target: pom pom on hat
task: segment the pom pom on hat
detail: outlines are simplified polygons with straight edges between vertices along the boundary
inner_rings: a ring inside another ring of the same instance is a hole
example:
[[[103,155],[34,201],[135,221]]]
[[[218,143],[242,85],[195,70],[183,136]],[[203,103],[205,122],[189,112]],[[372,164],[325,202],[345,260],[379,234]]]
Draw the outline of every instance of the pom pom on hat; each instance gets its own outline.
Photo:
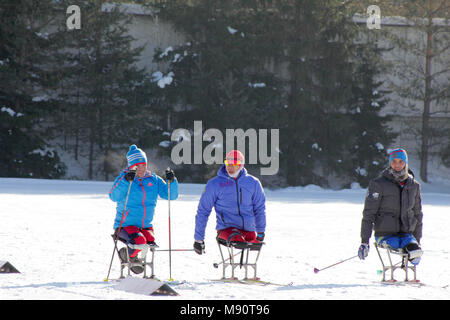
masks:
[[[128,167],[130,168],[136,165],[141,164],[147,163],[147,157],[145,152],[137,147],[137,146],[133,144],[129,148],[129,150],[126,156],[127,158],[128,163]]]

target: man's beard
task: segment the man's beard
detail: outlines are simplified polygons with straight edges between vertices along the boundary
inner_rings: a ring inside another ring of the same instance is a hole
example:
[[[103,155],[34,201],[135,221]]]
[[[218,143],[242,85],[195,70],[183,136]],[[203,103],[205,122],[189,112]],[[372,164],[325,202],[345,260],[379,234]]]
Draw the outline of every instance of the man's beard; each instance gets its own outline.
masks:
[[[242,166],[240,169],[235,172],[236,173],[231,174],[228,172],[227,172],[230,177],[235,178],[238,176],[242,168]]]

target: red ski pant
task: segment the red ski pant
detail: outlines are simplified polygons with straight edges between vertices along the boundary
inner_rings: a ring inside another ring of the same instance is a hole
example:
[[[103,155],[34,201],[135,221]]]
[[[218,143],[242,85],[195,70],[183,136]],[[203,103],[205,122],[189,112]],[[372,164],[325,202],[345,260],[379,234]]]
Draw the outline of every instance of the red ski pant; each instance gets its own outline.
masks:
[[[139,228],[135,226],[127,226],[122,228],[128,238],[128,243],[140,245],[155,241],[154,235],[154,231],[152,227],[146,228]],[[134,257],[138,255],[138,253],[142,250],[138,250],[136,249],[134,250],[129,248],[129,253],[130,257]],[[123,232],[120,233],[123,235]]]
[[[252,231],[247,231],[232,227],[221,230],[217,230],[217,237],[226,241],[231,242],[237,241],[240,242],[244,242],[259,243],[259,241],[255,238],[257,237],[256,232]]]

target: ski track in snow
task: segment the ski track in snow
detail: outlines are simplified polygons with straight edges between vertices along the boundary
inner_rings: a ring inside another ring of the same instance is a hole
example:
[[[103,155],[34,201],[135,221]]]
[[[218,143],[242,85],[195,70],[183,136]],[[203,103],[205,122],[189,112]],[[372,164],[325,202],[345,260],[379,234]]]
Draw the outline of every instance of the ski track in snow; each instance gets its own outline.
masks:
[[[426,286],[380,284],[381,276],[376,271],[382,268],[372,242],[368,258],[364,262],[356,258],[315,274],[312,270],[316,267],[320,269],[356,254],[360,241],[359,236],[365,189],[335,191],[325,190],[313,186],[292,188],[274,191],[266,190],[267,202],[267,219],[266,244],[262,250],[258,265],[258,276],[263,280],[278,283],[293,283],[285,287],[269,285],[263,286],[207,281],[222,277],[222,268],[214,269],[213,262],[220,262],[219,250],[215,240],[215,211],[211,213],[206,232],[206,253],[200,256],[192,252],[172,252],[172,278],[186,281],[172,287],[181,295],[177,297],[140,295],[114,289],[120,274],[117,254],[114,258],[109,282],[103,281],[107,274],[113,248],[111,235],[116,206],[107,196],[112,183],[102,182],[0,178],[1,227],[0,232],[0,261],[8,261],[22,273],[0,274],[0,300],[56,299],[69,300],[139,300],[143,299],[154,300],[246,300],[250,297],[254,300],[316,300],[351,300],[396,299],[448,300],[450,296],[449,230],[450,226],[450,187],[443,188],[441,193],[423,193],[424,224],[422,246],[425,252],[418,270],[418,277]],[[195,213],[204,184],[180,184],[180,198],[171,202],[172,249],[192,249]],[[157,242],[162,250],[168,248],[168,202],[160,199],[156,207],[154,223]],[[168,252],[156,252],[155,257],[155,274],[161,280],[169,279]],[[396,270],[396,279],[403,279],[403,270]],[[243,270],[236,269],[237,275],[243,278]]]

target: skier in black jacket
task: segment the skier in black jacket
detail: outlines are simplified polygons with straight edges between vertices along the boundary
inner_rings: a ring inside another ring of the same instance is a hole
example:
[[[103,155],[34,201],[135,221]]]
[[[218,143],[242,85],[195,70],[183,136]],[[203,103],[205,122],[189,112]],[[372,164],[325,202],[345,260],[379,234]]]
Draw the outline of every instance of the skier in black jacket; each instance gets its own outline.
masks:
[[[386,244],[391,247],[397,249],[401,248],[406,251],[412,264],[417,265],[420,261],[423,252],[420,247],[420,240],[422,236],[422,213],[420,185],[414,178],[412,171],[408,169],[408,160],[406,151],[403,149],[396,149],[389,154],[389,167],[384,170],[379,177],[372,180],[369,185],[366,197],[361,226],[361,244],[358,251],[358,255],[361,260],[367,257],[369,249],[369,240],[374,229],[375,233],[375,239],[378,245]]]

